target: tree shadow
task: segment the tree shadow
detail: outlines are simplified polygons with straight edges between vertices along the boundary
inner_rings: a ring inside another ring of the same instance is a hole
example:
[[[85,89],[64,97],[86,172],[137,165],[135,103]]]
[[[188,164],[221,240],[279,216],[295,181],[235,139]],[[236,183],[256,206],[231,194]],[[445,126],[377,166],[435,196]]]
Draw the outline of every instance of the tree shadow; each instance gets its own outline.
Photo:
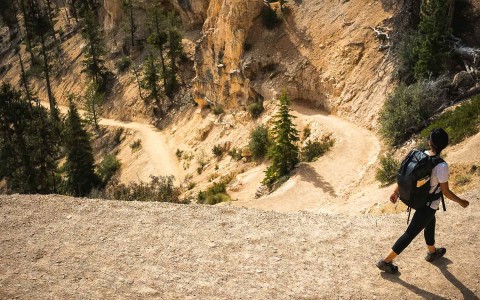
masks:
[[[302,178],[304,180],[308,182],[311,182],[314,186],[314,187],[322,189],[324,192],[329,194],[333,197],[337,197],[337,196],[334,189],[332,185],[323,179],[323,177],[319,175],[313,167],[308,164],[305,163],[300,165],[297,172]]]
[[[448,299],[443,297],[442,297],[425,290],[409,283],[405,281],[400,278],[401,273],[399,272],[395,275],[384,273],[382,271],[381,275],[383,279],[390,281],[394,283],[399,284],[403,286],[411,291],[416,294],[426,299]]]
[[[451,273],[448,269],[448,265],[453,263],[452,261],[447,258],[443,257],[432,263],[432,264],[439,269],[446,279],[456,287],[462,294],[465,300],[466,299],[480,299],[476,294],[467,287]]]

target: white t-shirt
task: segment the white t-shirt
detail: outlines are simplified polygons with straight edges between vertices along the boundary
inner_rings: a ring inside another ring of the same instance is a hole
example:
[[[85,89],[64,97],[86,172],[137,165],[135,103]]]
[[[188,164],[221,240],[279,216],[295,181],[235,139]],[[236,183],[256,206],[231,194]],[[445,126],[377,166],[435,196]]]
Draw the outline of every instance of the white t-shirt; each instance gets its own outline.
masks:
[[[449,176],[449,168],[447,163],[446,162],[442,162],[437,165],[433,168],[430,180],[431,189],[430,190],[430,194],[436,193],[442,191],[440,185],[436,191],[435,188],[439,183],[443,183],[448,182]],[[441,202],[441,198],[437,200],[433,201],[429,204],[432,209],[438,210]],[[428,154],[430,154],[429,151],[424,151]]]

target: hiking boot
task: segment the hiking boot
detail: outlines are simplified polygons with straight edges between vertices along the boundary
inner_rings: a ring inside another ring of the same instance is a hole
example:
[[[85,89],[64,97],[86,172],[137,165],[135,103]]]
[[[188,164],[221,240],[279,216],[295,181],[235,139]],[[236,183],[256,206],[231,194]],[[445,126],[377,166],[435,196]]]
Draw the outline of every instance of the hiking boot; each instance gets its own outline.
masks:
[[[380,260],[376,265],[379,269],[385,272],[390,274],[394,274],[398,272],[398,267],[396,266],[391,262],[388,263],[383,260]]]
[[[446,252],[446,248],[436,248],[436,252],[432,253],[427,253],[425,260],[429,262],[432,262],[437,259],[443,257]]]

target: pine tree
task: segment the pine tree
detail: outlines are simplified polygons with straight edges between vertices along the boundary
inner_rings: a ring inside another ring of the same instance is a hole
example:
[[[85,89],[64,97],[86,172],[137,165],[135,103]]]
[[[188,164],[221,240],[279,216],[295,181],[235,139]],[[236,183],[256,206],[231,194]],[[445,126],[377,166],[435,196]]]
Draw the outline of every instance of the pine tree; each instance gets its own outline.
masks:
[[[40,38],[41,46],[41,50],[43,58],[43,71],[45,75],[46,85],[50,108],[51,115],[54,120],[59,120],[58,111],[56,105],[56,101],[53,94],[51,85],[50,76],[50,69],[49,58],[47,50],[46,40],[49,33],[51,29],[51,25],[49,19],[47,15],[40,5],[38,0],[28,0],[28,4],[27,9],[28,13],[28,17],[31,22],[33,28],[33,32]]]
[[[448,19],[450,7],[450,0],[423,0],[421,10],[421,18],[419,26],[419,36],[416,40],[413,50],[414,57],[417,59],[414,68],[414,75],[416,80],[428,77],[429,75],[438,76],[444,69],[445,65],[445,61],[448,56],[448,44],[447,39],[451,33],[450,23]]]
[[[14,191],[22,193],[34,193],[36,184],[35,179],[35,172],[27,146],[25,135],[27,125],[25,116],[28,115],[28,107],[26,102],[22,100],[20,93],[7,84],[2,84],[0,91],[0,120],[1,124],[0,153],[1,162],[0,167],[0,179],[6,178],[8,189]]]
[[[98,92],[98,86],[92,82],[88,87],[86,92],[84,96],[84,108],[87,113],[86,118],[89,123],[93,125],[98,132],[100,128],[98,123],[99,121],[99,116],[102,112],[101,107],[104,101],[104,95],[100,92]]]
[[[160,88],[158,84],[160,77],[155,59],[152,53],[150,53],[147,58],[145,64],[145,68],[143,76],[143,84],[144,88],[151,92],[150,93],[149,97],[154,99],[159,109],[161,109],[160,94]]]
[[[149,28],[151,32],[147,40],[149,44],[159,51],[159,54],[161,66],[161,71],[163,82],[164,89],[167,85],[167,76],[166,78],[167,70],[165,60],[165,54],[164,56],[165,47],[168,42],[168,35],[165,29],[166,25],[165,16],[161,7],[159,4],[155,4],[149,9],[150,13],[148,18]]]
[[[179,22],[174,14],[170,13],[168,16],[169,26],[168,33],[169,53],[168,51],[170,62],[170,69],[168,70],[167,83],[165,87],[165,93],[171,98],[178,87],[177,75],[178,71],[177,64],[183,52],[182,40],[182,36],[178,29],[178,24]]]
[[[133,0],[123,0],[122,3],[122,8],[128,15],[128,30],[130,35],[130,39],[132,50],[135,45],[135,33],[137,29],[135,22],[133,13],[133,9],[134,5]]]
[[[271,164],[265,172],[266,175],[262,183],[270,187],[280,178],[289,174],[289,173],[299,162],[299,150],[296,143],[299,141],[299,133],[296,129],[293,123],[294,116],[290,114],[289,103],[288,96],[284,90],[279,100],[279,109],[275,117],[274,125],[272,130],[273,138],[273,143],[269,150],[268,157],[271,161]]]
[[[84,61],[83,59],[84,68],[83,72],[89,75],[93,79],[94,83],[98,85],[102,91],[105,86],[105,81],[106,69],[104,65],[103,57],[106,53],[102,31],[96,20],[95,10],[91,9],[87,4],[83,10],[84,15],[82,32],[82,36],[86,42],[86,46],[84,49]]]
[[[50,193],[55,192],[56,153],[58,152],[59,138],[46,109],[38,104],[34,105],[25,99],[9,85],[3,84],[0,91],[0,156],[2,163],[0,167],[0,179],[5,177],[9,191],[24,193]]]
[[[76,196],[86,196],[91,190],[93,188],[99,184],[98,176],[94,173],[94,166],[95,168],[93,153],[89,135],[83,126],[82,121],[71,98],[70,100],[69,109],[65,123],[64,142],[66,157],[66,162],[64,166],[65,174],[64,188],[66,193]]]

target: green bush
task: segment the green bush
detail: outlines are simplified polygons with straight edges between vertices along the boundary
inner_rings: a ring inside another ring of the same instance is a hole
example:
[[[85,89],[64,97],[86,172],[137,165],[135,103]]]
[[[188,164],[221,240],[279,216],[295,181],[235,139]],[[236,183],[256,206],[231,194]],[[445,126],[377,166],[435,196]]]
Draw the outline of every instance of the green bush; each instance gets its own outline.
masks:
[[[211,186],[205,191],[200,191],[198,194],[198,198],[197,196],[198,203],[205,204],[213,205],[221,202],[225,202],[230,200],[230,198],[226,192],[226,187],[227,183],[222,181],[218,183],[215,183]]]
[[[380,158],[380,165],[376,172],[375,178],[384,186],[395,182],[396,180],[398,170],[401,162],[393,158],[393,153],[387,153]]]
[[[260,116],[264,110],[263,104],[260,102],[255,102],[247,106],[247,110],[253,119],[257,119]]]
[[[131,65],[131,61],[129,57],[125,57],[125,56],[120,59],[120,60],[115,63],[118,73],[122,73],[126,71]]]
[[[180,160],[181,160],[183,153],[183,151],[179,149],[177,149],[175,155],[176,153],[176,157]]]
[[[218,105],[217,105],[212,108],[214,109],[212,109],[214,114],[216,115],[220,115],[224,113],[224,110],[222,106]]]
[[[263,7],[261,13],[261,17],[263,25],[268,29],[270,30],[274,29],[280,25],[282,20],[282,19],[278,17],[277,12],[268,7],[264,6]]]
[[[270,142],[269,143],[268,128],[262,125],[257,127],[250,133],[250,137],[249,148],[251,150],[253,159],[259,160],[265,157],[267,153]]]
[[[118,200],[133,201],[151,201],[164,202],[181,203],[179,197],[181,193],[180,189],[174,186],[174,176],[159,176],[161,177],[151,176],[151,181],[148,183],[140,182],[142,183],[132,183],[128,185],[120,184],[108,190],[107,197]]]
[[[315,160],[319,157],[323,155],[334,145],[335,141],[331,136],[332,135],[328,135],[320,140],[317,139],[312,141],[312,140],[307,141],[305,145],[301,151],[301,155],[302,161],[311,162]]]
[[[311,134],[311,130],[310,126],[305,126],[307,127],[304,127],[302,136],[302,140],[306,140]]]
[[[400,84],[393,93],[389,95],[383,108],[380,113],[380,132],[383,138],[392,145],[396,145],[405,141],[417,128],[421,127],[421,124],[430,118],[435,110],[441,105],[444,91],[441,84],[423,80],[407,87],[405,84]]]
[[[133,150],[131,151],[135,151],[138,150],[141,146],[141,141],[142,140],[138,139],[134,141],[130,144],[130,148]]]
[[[480,118],[480,96],[478,96],[473,99],[457,107],[453,110],[448,111],[443,114],[429,126],[422,131],[420,135],[422,138],[426,138],[434,128],[442,128],[446,130],[449,135],[449,143],[452,145],[459,143],[468,137],[474,135],[479,132]]]
[[[229,155],[234,159],[238,161],[242,159],[241,150],[238,149],[234,147],[234,148],[229,151],[228,150],[228,155]]]
[[[118,127],[114,132],[113,141],[115,145],[116,146],[120,145],[122,140],[122,135],[124,131],[124,128],[122,127]]]
[[[219,145],[215,145],[212,150],[212,153],[217,157],[218,157],[222,156],[223,152],[223,148]]]
[[[104,157],[104,158],[97,168],[97,172],[104,186],[105,186],[120,168],[121,164],[120,161],[113,155],[109,154]]]

